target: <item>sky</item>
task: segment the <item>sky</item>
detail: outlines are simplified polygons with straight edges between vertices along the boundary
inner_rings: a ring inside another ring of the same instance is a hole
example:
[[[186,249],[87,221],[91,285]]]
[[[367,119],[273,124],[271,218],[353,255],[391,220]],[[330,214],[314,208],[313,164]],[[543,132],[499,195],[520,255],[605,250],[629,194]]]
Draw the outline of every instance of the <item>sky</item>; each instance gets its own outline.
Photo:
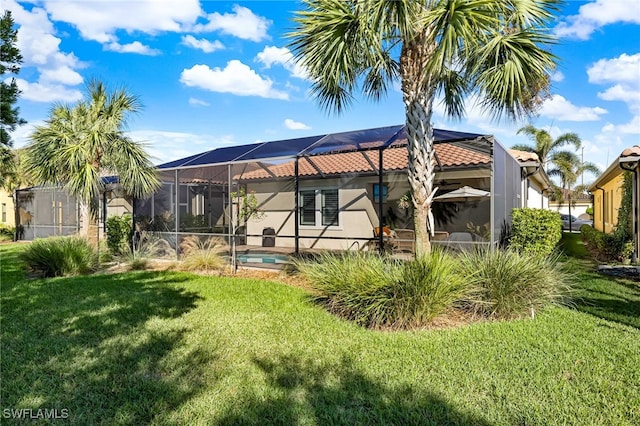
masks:
[[[127,122],[131,138],[145,143],[156,165],[218,147],[292,138],[405,123],[399,83],[378,103],[357,96],[351,107],[339,115],[329,114],[311,96],[304,70],[293,62],[286,35],[291,30],[293,13],[303,7],[298,1],[267,1],[235,2],[184,0],[50,0],[30,1],[0,0],[0,10],[11,10],[18,29],[18,46],[23,56],[22,70],[16,77],[22,93],[18,104],[22,117],[29,122],[12,133],[15,147],[25,146],[34,126],[42,124],[55,104],[74,103],[83,97],[88,81],[99,79],[112,88],[123,87],[141,99],[144,109]],[[527,123],[548,130],[554,137],[567,132],[577,132],[583,142],[582,157],[604,169],[627,147],[640,143],[640,0],[567,1],[550,29],[559,39],[552,52],[560,58],[558,67],[552,78],[551,97],[544,102],[538,116],[526,122],[494,121],[470,100],[465,119],[453,121],[444,118],[438,105],[432,123],[438,128],[494,135],[506,147],[529,141],[516,131]]]

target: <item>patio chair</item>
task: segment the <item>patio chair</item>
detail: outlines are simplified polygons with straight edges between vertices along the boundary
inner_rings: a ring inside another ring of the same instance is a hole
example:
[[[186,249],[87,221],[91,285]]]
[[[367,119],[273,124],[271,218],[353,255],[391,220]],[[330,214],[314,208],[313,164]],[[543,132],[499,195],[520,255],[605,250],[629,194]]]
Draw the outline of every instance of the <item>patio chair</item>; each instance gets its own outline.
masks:
[[[396,246],[394,250],[398,252],[406,252],[413,253],[415,249],[415,234],[414,230],[408,229],[395,229],[396,239],[395,237]]]
[[[382,227],[383,239],[383,249],[388,250],[396,250],[397,246],[397,237],[395,232],[388,227]],[[373,246],[374,249],[379,249],[379,242],[380,228],[376,226],[373,230],[374,237]]]

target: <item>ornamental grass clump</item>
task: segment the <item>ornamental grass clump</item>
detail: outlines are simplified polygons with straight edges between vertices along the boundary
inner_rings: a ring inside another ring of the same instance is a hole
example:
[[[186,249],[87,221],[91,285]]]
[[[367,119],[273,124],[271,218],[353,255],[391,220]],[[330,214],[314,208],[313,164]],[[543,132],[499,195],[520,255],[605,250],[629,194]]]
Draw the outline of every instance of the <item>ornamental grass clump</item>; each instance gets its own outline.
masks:
[[[453,258],[440,251],[433,251],[430,255],[407,262],[403,262],[375,254],[366,253],[322,254],[312,261],[302,261],[297,264],[298,269],[306,277],[317,294],[316,299],[325,305],[331,312],[364,326],[375,328],[384,327],[403,328],[422,325],[427,323],[450,307],[464,294],[465,282],[456,272],[457,264]]]
[[[211,237],[206,239],[202,239],[197,236],[189,236],[183,240],[180,246],[183,254],[182,263],[182,269],[192,271],[211,271],[223,269],[226,264],[224,256],[228,253],[228,246],[225,241],[220,238]]]
[[[534,315],[538,311],[548,305],[565,305],[570,303],[570,296],[572,292],[571,277],[563,268],[557,255],[542,256],[510,250],[478,250],[460,253],[461,273],[469,280],[470,288],[463,302],[463,307],[475,314],[490,318],[508,319]]]
[[[98,265],[98,259],[97,254],[93,247],[83,238],[72,236],[74,237],[52,237],[34,240],[19,256],[20,261],[22,262],[27,272],[40,277],[47,277],[68,276],[85,274],[95,271]]]

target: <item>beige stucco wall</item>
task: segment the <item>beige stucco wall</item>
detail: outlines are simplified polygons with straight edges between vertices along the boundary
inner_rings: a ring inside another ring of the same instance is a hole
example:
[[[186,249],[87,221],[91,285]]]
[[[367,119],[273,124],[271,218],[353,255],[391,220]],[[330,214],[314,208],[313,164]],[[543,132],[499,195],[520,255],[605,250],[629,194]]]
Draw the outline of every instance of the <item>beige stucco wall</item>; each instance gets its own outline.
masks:
[[[0,190],[0,224],[11,227],[15,226],[15,214],[13,198],[9,193],[4,190]]]
[[[612,232],[617,224],[618,214],[622,199],[622,188],[624,179],[621,169],[619,173],[614,175],[609,179],[599,184],[597,189],[593,190],[594,198],[594,227],[599,230],[607,233]]]

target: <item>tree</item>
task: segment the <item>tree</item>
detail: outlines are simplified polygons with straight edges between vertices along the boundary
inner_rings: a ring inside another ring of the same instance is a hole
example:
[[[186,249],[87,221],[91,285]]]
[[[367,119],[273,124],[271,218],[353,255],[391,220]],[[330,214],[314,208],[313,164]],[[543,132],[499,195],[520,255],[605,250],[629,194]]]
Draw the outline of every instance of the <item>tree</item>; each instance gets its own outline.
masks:
[[[121,88],[109,93],[101,82],[93,81],[88,84],[86,98],[75,105],[58,105],[53,108],[50,117],[44,125],[36,127],[25,150],[25,168],[30,171],[36,184],[63,184],[66,191],[78,198],[84,219],[83,234],[89,237],[89,222],[95,225],[97,201],[104,188],[102,177],[106,174],[116,174],[126,195],[141,198],[151,195],[160,185],[156,171],[142,145],[125,134],[127,116],[140,110],[139,100]]]
[[[295,59],[305,67],[312,82],[312,92],[324,110],[340,113],[352,102],[354,93],[359,90],[368,98],[379,100],[395,80],[400,79],[406,116],[409,162],[408,173],[416,234],[416,255],[430,251],[429,235],[435,230],[431,206],[436,190],[434,186],[435,165],[433,128],[431,123],[434,100],[440,99],[449,117],[459,118],[464,115],[466,99],[474,94],[484,109],[493,113],[495,120],[505,116],[514,119],[530,115],[539,107],[549,83],[549,74],[555,66],[555,57],[545,49],[554,39],[545,33],[545,26],[557,9],[558,0],[523,1],[507,0],[303,0],[305,9],[296,13],[290,44]]]
[[[554,167],[547,172],[549,176],[559,178],[561,185],[559,189],[555,191],[560,202],[564,201],[564,194],[566,193],[568,198],[569,216],[571,216],[571,211],[572,205],[576,203],[572,198],[572,194],[584,192],[588,191],[588,185],[576,185],[578,178],[585,172],[590,172],[596,175],[601,173],[600,169],[594,164],[590,162],[582,162],[577,154],[566,151],[555,153],[552,160]],[[572,231],[571,221],[569,221],[569,230]]]
[[[24,124],[25,120],[19,118],[19,108],[15,105],[21,92],[18,88],[15,78],[6,81],[5,73],[18,74],[22,61],[22,57],[19,50],[16,46],[17,40],[17,29],[14,29],[14,22],[10,11],[6,10],[0,20],[0,186],[5,186],[5,181],[9,179],[9,174],[15,171],[14,156],[10,149],[12,145],[10,133],[14,131],[18,125]]]
[[[536,153],[540,159],[543,169],[547,170],[547,165],[550,160],[552,161],[553,155],[558,152],[558,149],[567,145],[573,145],[576,150],[580,149],[582,143],[580,137],[575,133],[566,133],[561,135],[555,139],[552,138],[548,131],[542,129],[538,129],[531,125],[528,125],[519,129],[517,133],[523,133],[527,135],[534,144],[534,146],[518,144],[511,147],[514,149]]]

